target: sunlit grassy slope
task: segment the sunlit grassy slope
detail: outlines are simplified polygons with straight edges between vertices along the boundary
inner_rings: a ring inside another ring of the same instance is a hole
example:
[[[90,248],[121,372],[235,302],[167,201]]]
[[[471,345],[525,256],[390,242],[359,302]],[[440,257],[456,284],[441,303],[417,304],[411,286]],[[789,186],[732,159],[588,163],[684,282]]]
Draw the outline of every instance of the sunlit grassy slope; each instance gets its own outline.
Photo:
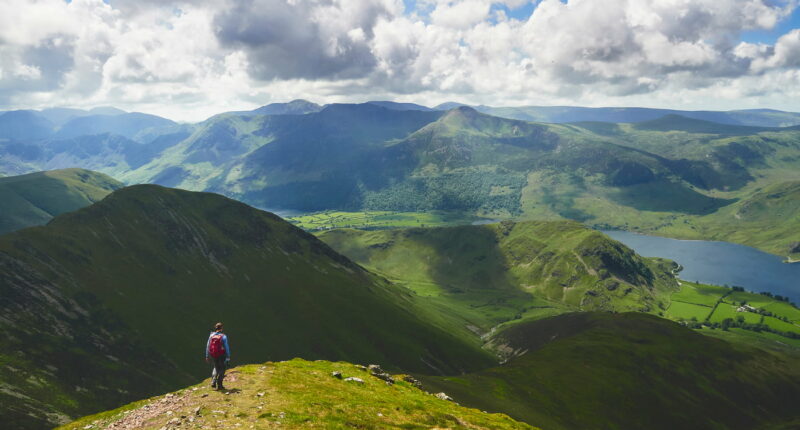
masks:
[[[402,379],[402,375],[395,375],[395,382],[392,386],[347,362],[307,361],[296,359],[291,361],[242,366],[229,371],[226,384],[228,392],[209,391],[208,381],[176,392],[127,405],[118,409],[83,418],[58,429],[63,430],[81,430],[90,425],[97,429],[114,423],[127,424],[132,428],[154,428],[169,427],[223,429],[242,428],[315,428],[319,429],[374,428],[428,429],[434,428],[469,429],[533,429],[534,427],[513,420],[502,414],[491,414],[460,406],[450,401],[440,399],[417,388]],[[334,378],[331,372],[341,372],[342,379]],[[362,382],[343,380],[349,377],[359,378]]]
[[[87,206],[101,199],[116,189],[123,187],[121,183],[104,174],[82,169],[64,169],[0,178],[0,234],[31,226],[45,224],[55,216]]]
[[[468,316],[475,326],[487,329],[505,321],[550,315],[572,309],[637,310],[653,313],[666,308],[669,294],[678,287],[670,262],[656,259],[644,259],[625,246],[575,222],[557,221],[553,222],[505,222],[496,224],[433,228],[421,228],[369,231],[343,229],[324,232],[319,237],[338,251],[366,267],[426,297],[432,302],[454,307],[460,315]]]

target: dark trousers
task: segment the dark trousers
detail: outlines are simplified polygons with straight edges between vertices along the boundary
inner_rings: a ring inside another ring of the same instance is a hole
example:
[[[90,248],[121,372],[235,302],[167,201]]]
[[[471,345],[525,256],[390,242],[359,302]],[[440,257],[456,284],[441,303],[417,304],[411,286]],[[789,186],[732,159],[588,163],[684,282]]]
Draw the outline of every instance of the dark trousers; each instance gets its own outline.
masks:
[[[222,387],[225,374],[226,366],[225,360],[227,356],[223,355],[214,359],[212,356],[214,367],[212,371],[212,385],[218,387]]]

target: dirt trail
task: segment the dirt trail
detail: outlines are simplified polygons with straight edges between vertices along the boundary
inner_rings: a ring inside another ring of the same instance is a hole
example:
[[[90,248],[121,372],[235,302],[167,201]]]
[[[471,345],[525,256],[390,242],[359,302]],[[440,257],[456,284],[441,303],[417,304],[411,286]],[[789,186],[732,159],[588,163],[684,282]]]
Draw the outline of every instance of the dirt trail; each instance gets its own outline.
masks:
[[[110,423],[103,428],[107,430],[127,430],[138,429],[148,425],[152,425],[152,419],[165,416],[171,418],[163,428],[172,428],[177,427],[184,423],[193,423],[199,416],[199,407],[187,413],[187,406],[191,406],[190,399],[197,391],[210,391],[210,387],[195,387],[178,395],[170,393],[139,408],[124,412],[124,416],[118,420]],[[226,374],[226,383],[236,382],[240,376],[239,371],[233,370]],[[207,393],[201,396],[206,397]]]

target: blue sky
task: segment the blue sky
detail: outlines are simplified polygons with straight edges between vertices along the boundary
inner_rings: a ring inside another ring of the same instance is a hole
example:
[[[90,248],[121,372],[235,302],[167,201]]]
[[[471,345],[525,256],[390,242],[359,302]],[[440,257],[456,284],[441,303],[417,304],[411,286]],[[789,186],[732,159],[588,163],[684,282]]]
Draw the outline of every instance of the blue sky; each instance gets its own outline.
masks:
[[[785,34],[794,29],[800,28],[800,9],[795,9],[790,16],[781,21],[774,29],[768,30],[764,30],[748,31],[743,33],[742,38],[743,41],[754,43],[758,43],[773,44],[781,35]]]

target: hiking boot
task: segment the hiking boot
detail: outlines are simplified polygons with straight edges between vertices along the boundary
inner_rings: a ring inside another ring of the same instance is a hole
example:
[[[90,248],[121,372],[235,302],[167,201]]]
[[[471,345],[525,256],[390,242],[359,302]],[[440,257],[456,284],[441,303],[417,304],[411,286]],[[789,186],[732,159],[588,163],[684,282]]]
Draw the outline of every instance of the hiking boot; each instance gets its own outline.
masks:
[[[227,388],[226,388],[220,384],[219,384],[217,388],[220,391],[227,391]]]
[[[212,382],[211,384],[211,388],[214,389],[216,389],[217,385],[216,382]]]

